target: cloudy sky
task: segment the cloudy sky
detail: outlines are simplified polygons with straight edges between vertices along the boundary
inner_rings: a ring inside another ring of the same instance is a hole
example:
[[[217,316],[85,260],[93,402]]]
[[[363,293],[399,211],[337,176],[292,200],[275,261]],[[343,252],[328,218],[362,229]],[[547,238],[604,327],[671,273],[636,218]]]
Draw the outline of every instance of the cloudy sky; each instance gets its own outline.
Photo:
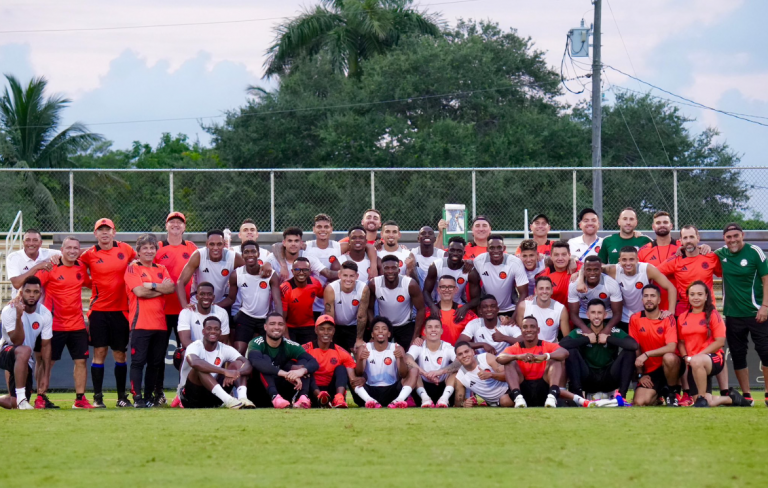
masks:
[[[78,119],[115,142],[117,148],[128,147],[134,139],[155,144],[162,132],[184,133],[208,142],[196,119],[220,116],[223,111],[244,104],[246,85],[270,86],[261,79],[264,52],[273,39],[272,27],[282,18],[292,16],[315,1],[284,0],[280,2],[232,0],[221,2],[194,0],[73,1],[5,0],[0,7],[0,70],[26,80],[33,76],[46,76],[51,90],[65,94],[74,101],[66,114],[68,123]],[[679,94],[719,109],[768,117],[768,55],[762,33],[768,13],[766,0],[614,0],[603,3],[604,62]],[[451,25],[459,18],[490,19],[532,38],[553,66],[559,66],[567,31],[584,18],[591,23],[592,7],[590,0],[421,0],[421,7],[440,12]],[[743,155],[742,165],[766,165],[768,129],[711,112],[682,107],[685,113],[697,120],[696,130],[708,125],[718,127],[727,141]],[[617,74],[609,74],[609,83],[643,92],[648,88]],[[227,23],[208,25],[167,25],[222,21]],[[164,27],[118,29],[160,24]],[[607,100],[611,100],[610,85],[606,84]]]

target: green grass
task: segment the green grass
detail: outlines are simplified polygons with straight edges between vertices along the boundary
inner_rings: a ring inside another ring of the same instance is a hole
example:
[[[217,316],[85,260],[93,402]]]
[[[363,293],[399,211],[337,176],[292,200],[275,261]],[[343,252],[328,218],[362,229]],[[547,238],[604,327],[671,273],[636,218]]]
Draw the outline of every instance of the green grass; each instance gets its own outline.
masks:
[[[149,410],[70,410],[73,393],[51,394],[61,411],[0,411],[0,487],[70,487],[78,485],[112,488],[121,486],[290,487],[414,487],[621,486],[761,486],[768,481],[768,412],[758,394],[759,408],[669,409],[665,408],[521,410],[485,408],[438,410],[377,410],[289,411],[257,410],[253,411],[155,409]]]

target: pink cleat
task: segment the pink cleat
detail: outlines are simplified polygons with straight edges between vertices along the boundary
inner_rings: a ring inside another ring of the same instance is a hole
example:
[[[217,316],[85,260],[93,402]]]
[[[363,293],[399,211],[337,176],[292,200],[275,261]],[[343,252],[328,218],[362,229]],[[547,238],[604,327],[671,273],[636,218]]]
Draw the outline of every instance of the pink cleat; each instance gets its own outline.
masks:
[[[317,400],[321,407],[328,407],[331,401],[331,398],[329,393],[324,391],[320,391],[317,396]]]
[[[284,409],[290,406],[290,402],[284,399],[278,394],[273,398],[272,403],[274,408],[279,409]]]
[[[177,394],[169,406],[172,408],[184,408],[178,395]]]
[[[294,401],[293,408],[300,409],[307,409],[311,408],[311,403],[309,399],[308,399],[306,395],[301,395],[298,400]]]
[[[439,401],[435,404],[435,408],[449,408],[449,405],[440,401]]]
[[[370,400],[372,401],[367,401],[365,404],[365,408],[372,409],[378,409],[382,408],[381,404],[374,400]]]
[[[407,400],[405,402],[407,406],[407,407],[404,408],[415,408],[416,406],[416,404],[414,400],[411,396],[408,396]]]
[[[395,409],[403,409],[408,408],[408,406],[407,402],[403,401],[394,401],[388,405],[388,408]]]
[[[422,402],[421,408],[436,408],[434,403],[431,401],[427,401],[429,402]]]

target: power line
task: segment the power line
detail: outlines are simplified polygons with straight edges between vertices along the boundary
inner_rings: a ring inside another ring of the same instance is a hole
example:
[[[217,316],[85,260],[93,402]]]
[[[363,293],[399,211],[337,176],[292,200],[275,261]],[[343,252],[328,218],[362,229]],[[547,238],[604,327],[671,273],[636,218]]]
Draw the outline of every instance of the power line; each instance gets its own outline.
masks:
[[[70,28],[54,29],[1,30],[0,34],[44,33],[84,32],[126,30],[159,28],[216,25],[248,23],[278,20],[282,20],[287,17],[279,17],[244,19],[216,21],[195,22],[183,23],[174,23],[154,24],[127,26]],[[422,5],[422,7],[477,2],[482,0],[457,0],[453,1],[440,2]]]

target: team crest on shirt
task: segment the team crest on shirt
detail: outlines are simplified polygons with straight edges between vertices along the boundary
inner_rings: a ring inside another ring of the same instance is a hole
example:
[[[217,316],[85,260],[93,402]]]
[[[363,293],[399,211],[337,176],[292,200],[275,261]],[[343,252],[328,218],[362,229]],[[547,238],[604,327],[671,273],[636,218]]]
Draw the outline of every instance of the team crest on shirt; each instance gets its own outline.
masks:
[[[214,364],[215,366],[219,366],[221,363],[221,358],[217,357],[214,362]]]
[[[554,320],[552,318],[548,318],[545,323],[546,323],[547,326],[553,326],[554,324]]]
[[[397,298],[397,302],[402,303],[405,301],[405,297],[403,295],[399,295]]]
[[[337,258],[334,256],[332,255],[328,258],[330,263],[332,263],[336,262]]]
[[[701,321],[700,319],[699,325],[704,326],[708,325],[707,324],[706,319],[702,319]]]
[[[131,353],[132,355],[136,354],[136,352],[135,348],[131,348]]]
[[[602,247],[598,246],[595,249],[595,253],[599,253],[599,252],[601,248]]]
[[[224,269],[221,271],[221,275],[223,276],[227,276],[229,275],[229,271],[228,269]]]
[[[643,288],[643,284],[641,282],[637,282],[635,285],[635,288],[638,289],[638,290]]]
[[[125,259],[125,255],[122,252],[117,254],[118,259],[122,260]]]
[[[257,262],[259,265],[263,265],[264,264],[262,260],[260,259],[258,259]]]
[[[190,258],[190,254],[186,252],[185,251],[182,255],[183,258],[187,260]]]
[[[402,267],[404,265],[403,261],[399,260],[398,263],[399,263],[399,267]]]
[[[465,279],[463,277],[459,277],[457,281],[458,284],[461,285],[465,283]]]
[[[76,279],[79,280],[83,279],[82,278],[82,277],[81,273],[77,273],[76,275]]]
[[[600,299],[606,299],[608,297],[606,293],[601,292],[598,296],[599,296]]]
[[[158,278],[161,279],[163,278],[163,274],[160,272],[158,273],[157,274]]]
[[[507,278],[507,274],[504,272],[500,272],[499,274],[499,278],[501,279],[505,279]]]
[[[266,289],[268,286],[266,282],[265,281],[261,281],[263,282],[260,282],[259,287],[262,289]]]
[[[316,298],[316,293],[314,292],[313,291],[310,295],[312,299]]]
[[[660,326],[660,327],[657,328],[657,332],[659,335],[663,334],[664,330],[664,328]]]
[[[740,265],[743,267],[747,266],[747,264],[748,264],[746,259],[742,259],[740,262]]]
[[[441,365],[442,363],[443,358],[442,357],[438,357],[436,361],[438,365]]]
[[[392,359],[388,357],[384,359],[384,364],[388,366],[392,364]]]
[[[335,365],[339,362],[338,361],[337,358],[334,357],[330,359],[330,364]]]
[[[705,262],[703,263],[702,264],[702,269],[707,269],[709,268],[709,264]]]
[[[34,330],[38,330],[40,326],[40,323],[38,322],[34,322],[32,325],[32,329]]]
[[[360,303],[359,300],[355,299],[353,299],[351,303],[352,303],[353,306],[359,306]]]

